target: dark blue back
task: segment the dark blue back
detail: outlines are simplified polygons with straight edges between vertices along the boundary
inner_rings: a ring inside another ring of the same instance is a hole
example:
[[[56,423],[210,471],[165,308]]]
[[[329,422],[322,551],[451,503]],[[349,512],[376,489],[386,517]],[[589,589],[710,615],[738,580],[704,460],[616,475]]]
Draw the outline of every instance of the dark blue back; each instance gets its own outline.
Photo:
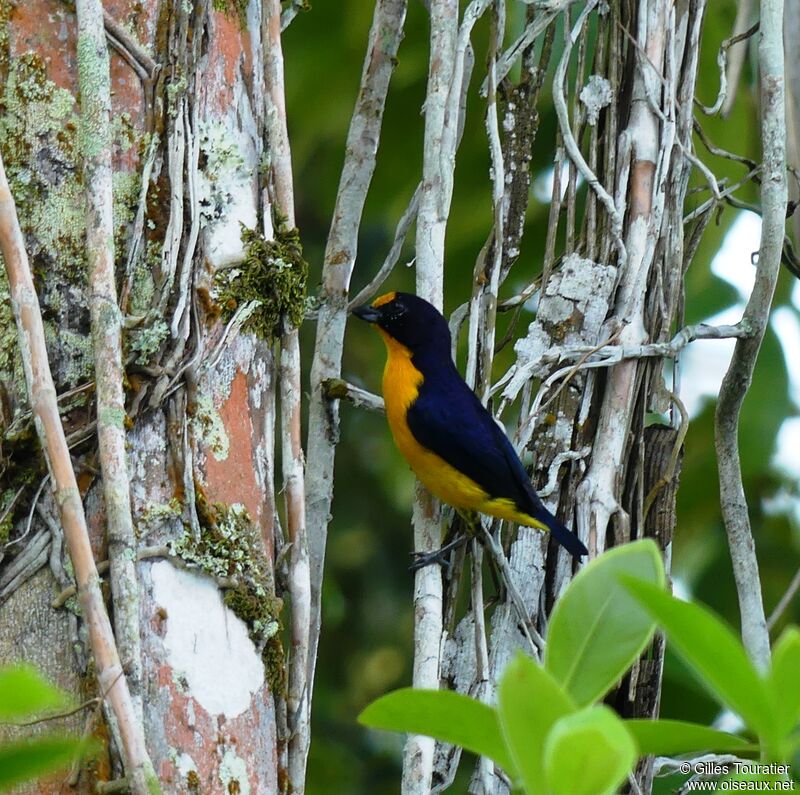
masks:
[[[511,500],[525,513],[535,515],[545,509],[533,490],[526,472],[505,433],[463,380],[449,356],[443,357],[441,351],[414,353],[412,363],[425,376],[418,398],[408,410],[407,421],[410,429],[417,441],[473,480],[493,498],[506,498]]]

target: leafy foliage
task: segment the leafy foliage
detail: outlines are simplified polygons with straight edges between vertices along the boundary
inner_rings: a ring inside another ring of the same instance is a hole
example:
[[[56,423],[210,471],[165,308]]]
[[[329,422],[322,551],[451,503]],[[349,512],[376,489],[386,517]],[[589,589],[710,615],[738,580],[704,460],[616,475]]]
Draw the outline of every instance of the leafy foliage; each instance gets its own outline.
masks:
[[[758,736],[763,757],[766,761],[779,762],[789,760],[798,749],[798,739],[795,733],[800,725],[800,679],[797,675],[797,664],[800,660],[800,632],[793,626],[786,630],[774,648],[771,673],[762,673],[756,670],[739,641],[728,627],[709,611],[701,606],[682,601],[641,581],[628,580],[626,585],[659,623],[678,653],[689,665],[702,684],[721,703],[740,715],[751,732]]]
[[[596,706],[571,714],[559,720],[548,735],[544,750],[546,791],[558,795],[612,795],[632,769],[637,757],[637,749],[633,738],[622,720],[607,706]]]
[[[614,685],[638,656],[650,639],[655,628],[655,623],[619,582],[620,574],[632,574],[663,589],[665,578],[660,555],[654,543],[640,542],[611,550],[584,568],[574,579],[553,610],[545,656],[545,667],[581,707],[593,703]]]
[[[655,544],[648,539],[616,548],[588,564],[566,589],[551,619],[544,666],[520,654],[507,668],[499,683],[495,709],[453,692],[400,690],[381,697],[361,713],[359,720],[370,727],[426,734],[491,758],[529,795],[600,795],[616,792],[640,756],[710,750],[750,753],[754,748],[744,739],[692,723],[673,721],[622,720],[607,706],[597,704],[635,660],[655,630],[655,612],[640,594],[657,603],[678,602],[666,593],[663,565]],[[753,671],[754,679],[741,672],[741,684],[757,688],[751,699],[765,698],[753,713],[766,727],[776,723],[768,708],[768,688]],[[696,630],[709,632],[718,641],[721,629],[708,623],[709,614],[695,607]],[[786,671],[795,654],[793,635],[785,644]],[[579,665],[566,664],[577,657]]]
[[[0,744],[0,791],[5,791],[22,782],[32,780],[65,766],[88,749],[86,744],[78,739],[55,732]],[[67,701],[67,696],[44,680],[33,667],[21,665],[0,668],[0,722],[19,722],[43,711],[63,707]]]

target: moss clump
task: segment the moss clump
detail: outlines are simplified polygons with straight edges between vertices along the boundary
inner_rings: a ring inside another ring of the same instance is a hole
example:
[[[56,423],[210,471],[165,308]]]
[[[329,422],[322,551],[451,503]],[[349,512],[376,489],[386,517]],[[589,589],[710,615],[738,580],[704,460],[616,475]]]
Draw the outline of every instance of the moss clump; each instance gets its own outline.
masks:
[[[262,656],[267,680],[273,692],[283,692],[285,685],[284,656],[279,634],[282,600],[274,595],[270,566],[263,549],[260,535],[245,508],[240,505],[227,505],[221,502],[209,503],[200,485],[196,483],[196,507],[201,531],[200,538],[195,538],[189,530],[179,541],[169,544],[173,553],[218,579],[231,579],[235,582],[225,590],[224,603],[247,625],[250,637]]]
[[[275,240],[267,240],[261,234],[242,225],[241,238],[245,248],[245,259],[240,267],[225,270],[217,275],[215,297],[222,308],[223,319],[228,320],[240,305],[250,302],[257,302],[257,306],[242,326],[262,338],[271,339],[281,334],[281,324],[284,317],[296,328],[302,323],[306,307],[306,286],[308,274],[308,264],[302,256],[302,249],[297,228],[288,230],[279,225]]]

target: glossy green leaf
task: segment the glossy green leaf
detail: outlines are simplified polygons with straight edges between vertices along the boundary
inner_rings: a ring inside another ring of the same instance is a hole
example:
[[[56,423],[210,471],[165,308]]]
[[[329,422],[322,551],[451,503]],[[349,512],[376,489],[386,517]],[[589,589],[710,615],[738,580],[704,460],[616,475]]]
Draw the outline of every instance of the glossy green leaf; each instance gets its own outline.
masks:
[[[68,697],[41,677],[35,668],[25,665],[0,668],[0,721],[30,716],[44,710],[63,707]]]
[[[800,629],[791,625],[782,634],[775,645],[772,654],[772,667],[770,679],[774,708],[777,718],[779,736],[786,736],[795,728],[800,720]]]
[[[708,610],[698,605],[681,601],[650,584],[628,578],[625,584],[654,617],[664,629],[673,648],[695,672],[703,684],[723,703],[741,716],[752,730],[762,737],[774,738],[775,719],[772,713],[766,682],[758,674],[748,658],[742,645],[730,630]]]
[[[636,743],[625,725],[610,708],[603,705],[586,709],[561,718],[553,727],[546,740],[544,760],[545,779],[547,791],[553,795],[611,795],[625,779],[635,764],[637,757]]]
[[[546,738],[551,728],[558,719],[575,711],[574,704],[550,674],[530,658],[520,653],[506,668],[498,685],[498,710],[505,740],[527,792],[531,795],[544,792],[544,747]]]
[[[743,738],[702,725],[684,721],[670,720],[629,719],[624,722],[636,741],[641,755],[651,755],[668,756],[693,752],[706,751],[733,753],[751,751],[756,748]]]
[[[596,701],[614,685],[636,659],[651,637],[655,627],[653,619],[620,583],[620,575],[633,576],[663,588],[665,577],[660,552],[652,540],[643,540],[612,549],[591,562],[580,571],[556,603],[549,626],[545,656],[545,667],[580,707]]]
[[[472,698],[449,691],[439,691],[404,688],[381,697],[367,707],[358,717],[359,722],[369,727],[393,731],[427,735],[492,759],[508,772],[515,779],[516,771],[503,742],[503,736],[498,714],[494,709]]]
[[[0,745],[0,791],[5,791],[22,782],[38,778],[48,773],[68,765],[80,753],[82,744],[78,739],[60,736],[46,736],[30,740],[19,741]]]

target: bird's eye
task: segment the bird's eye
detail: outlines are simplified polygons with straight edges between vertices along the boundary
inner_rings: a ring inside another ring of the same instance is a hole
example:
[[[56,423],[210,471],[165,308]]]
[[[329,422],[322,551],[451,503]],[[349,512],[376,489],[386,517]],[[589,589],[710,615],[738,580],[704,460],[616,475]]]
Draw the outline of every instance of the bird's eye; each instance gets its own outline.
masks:
[[[400,304],[394,304],[391,308],[389,314],[389,320],[396,321],[403,317],[406,313],[406,307]]]

